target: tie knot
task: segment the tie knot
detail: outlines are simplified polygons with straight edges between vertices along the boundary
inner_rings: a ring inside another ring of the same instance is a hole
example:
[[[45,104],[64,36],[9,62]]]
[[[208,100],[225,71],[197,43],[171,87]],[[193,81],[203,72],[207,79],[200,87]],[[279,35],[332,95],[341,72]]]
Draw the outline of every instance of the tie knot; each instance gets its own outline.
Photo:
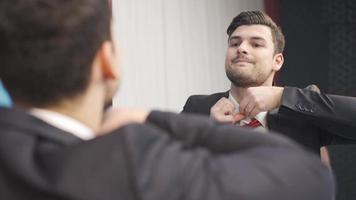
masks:
[[[257,119],[254,118],[253,117],[249,123],[242,126],[243,127],[255,128],[262,125]]]

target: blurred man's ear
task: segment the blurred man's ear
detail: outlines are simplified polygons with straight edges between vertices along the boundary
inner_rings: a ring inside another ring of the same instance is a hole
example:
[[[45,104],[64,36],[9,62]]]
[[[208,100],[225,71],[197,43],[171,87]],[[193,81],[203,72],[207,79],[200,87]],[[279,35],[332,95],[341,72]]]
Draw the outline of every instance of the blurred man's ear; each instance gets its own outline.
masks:
[[[105,100],[107,105],[111,104],[113,98],[119,87],[120,81],[120,76],[118,63],[117,58],[117,49],[115,49],[113,44],[112,41],[107,41],[102,44],[102,46],[100,50],[99,49],[98,55],[101,65],[101,69],[103,78],[105,81],[106,91],[106,95]]]
[[[284,62],[284,58],[282,53],[277,53],[276,55],[275,53],[273,60],[273,64],[272,69],[276,72],[280,70]]]
[[[114,49],[113,45],[111,41],[105,41],[102,45],[99,51],[98,50],[98,55],[97,55],[100,60],[101,65],[101,69],[103,73],[104,78],[109,79],[118,79],[119,77],[119,71],[116,60],[115,55]]]

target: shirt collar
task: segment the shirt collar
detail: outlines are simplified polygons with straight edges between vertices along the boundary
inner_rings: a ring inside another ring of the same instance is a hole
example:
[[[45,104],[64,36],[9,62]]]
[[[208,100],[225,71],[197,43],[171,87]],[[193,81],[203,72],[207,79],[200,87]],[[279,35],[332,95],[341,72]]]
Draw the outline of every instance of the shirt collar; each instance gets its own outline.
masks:
[[[48,110],[42,109],[34,108],[30,110],[30,114],[42,120],[55,127],[70,133],[84,140],[89,140],[94,138],[95,136],[92,130],[88,127],[82,123],[77,120],[62,114]]]
[[[255,117],[255,119],[259,121],[264,128],[267,128],[267,124],[266,120],[267,112],[262,112],[258,113]],[[239,104],[234,98],[231,93],[231,91],[229,91],[229,95],[228,99],[234,104],[235,108],[235,112],[237,113],[241,112],[239,110]],[[248,118],[246,118],[242,120],[243,123],[247,123],[252,119]]]

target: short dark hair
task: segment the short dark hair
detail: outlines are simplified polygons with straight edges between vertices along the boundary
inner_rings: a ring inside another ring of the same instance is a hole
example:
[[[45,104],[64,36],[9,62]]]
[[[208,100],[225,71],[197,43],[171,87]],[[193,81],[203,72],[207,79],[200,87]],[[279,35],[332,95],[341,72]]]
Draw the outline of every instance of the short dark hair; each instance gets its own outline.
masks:
[[[278,27],[274,21],[266,14],[264,12],[258,11],[244,11],[246,12],[242,12],[233,19],[228,28],[227,31],[228,36],[230,37],[233,32],[240,26],[245,25],[251,25],[258,24],[267,26],[271,28],[272,37],[275,48],[275,53],[283,53],[284,48],[285,44],[285,39],[280,27]]]
[[[75,96],[87,88],[91,72],[91,66],[97,52],[103,42],[110,39],[111,25],[111,11],[107,0],[1,0],[0,5],[0,76],[13,99],[36,106],[42,106],[52,104],[64,98]]]

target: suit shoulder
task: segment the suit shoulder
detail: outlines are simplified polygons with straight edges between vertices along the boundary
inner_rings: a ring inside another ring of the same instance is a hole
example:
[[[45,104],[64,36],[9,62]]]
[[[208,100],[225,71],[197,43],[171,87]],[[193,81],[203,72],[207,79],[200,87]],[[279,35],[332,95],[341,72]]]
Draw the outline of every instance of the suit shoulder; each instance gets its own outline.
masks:
[[[228,92],[221,92],[219,93],[215,93],[208,95],[192,95],[188,98],[187,102],[189,100],[193,101],[191,100],[198,101],[204,101],[213,100],[217,99],[218,100],[223,97],[228,97]]]

